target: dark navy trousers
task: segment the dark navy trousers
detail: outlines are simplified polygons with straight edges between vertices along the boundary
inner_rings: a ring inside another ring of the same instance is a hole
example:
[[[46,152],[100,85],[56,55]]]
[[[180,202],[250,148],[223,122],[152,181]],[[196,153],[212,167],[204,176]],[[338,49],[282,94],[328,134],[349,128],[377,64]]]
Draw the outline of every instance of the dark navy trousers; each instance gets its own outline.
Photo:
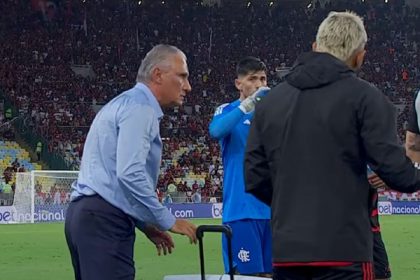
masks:
[[[135,270],[133,258],[133,254],[135,238],[135,228],[133,220],[127,215],[119,209],[110,204],[104,200],[98,195],[92,196],[84,196],[70,203],[66,216],[65,227],[65,235],[70,252],[76,280],[133,280],[135,276]]]

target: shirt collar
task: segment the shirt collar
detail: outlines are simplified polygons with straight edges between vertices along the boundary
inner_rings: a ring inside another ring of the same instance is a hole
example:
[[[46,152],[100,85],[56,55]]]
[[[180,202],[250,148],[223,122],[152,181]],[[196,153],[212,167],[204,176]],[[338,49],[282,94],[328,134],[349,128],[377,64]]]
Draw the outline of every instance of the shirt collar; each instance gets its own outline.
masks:
[[[135,86],[135,87],[145,93],[147,98],[149,101],[152,107],[155,111],[157,114],[158,119],[161,119],[163,116],[164,115],[160,105],[159,104],[155,96],[147,85],[143,83],[137,83]]]

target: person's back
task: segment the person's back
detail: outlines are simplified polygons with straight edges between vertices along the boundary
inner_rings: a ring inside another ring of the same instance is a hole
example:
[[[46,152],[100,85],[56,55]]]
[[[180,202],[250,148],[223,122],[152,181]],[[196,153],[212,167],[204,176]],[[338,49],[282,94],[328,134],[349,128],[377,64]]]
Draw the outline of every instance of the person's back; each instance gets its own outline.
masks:
[[[353,277],[369,274],[372,269],[372,235],[370,223],[369,194],[370,187],[366,174],[366,163],[389,185],[400,191],[413,192],[420,186],[420,177],[398,144],[396,131],[395,110],[378,89],[357,77],[352,69],[359,68],[363,60],[366,37],[361,19],[350,13],[331,13],[321,25],[316,41],[324,42],[330,35],[334,41],[342,35],[343,45],[353,44],[354,48],[349,48],[345,59],[338,59],[339,55],[332,55],[315,44],[316,51],[301,56],[284,82],[273,89],[257,106],[248,141],[245,163],[246,190],[272,206],[273,262],[275,267],[311,266],[320,267],[352,266],[346,271]],[[339,272],[334,270],[322,272],[318,269],[301,269],[297,268],[292,275],[313,275],[306,279],[315,279],[315,274],[337,276]],[[290,272],[287,268],[276,270],[277,279],[296,279],[283,277]],[[341,40],[328,42],[341,50]],[[356,42],[348,42],[349,37]]]
[[[292,223],[297,225],[292,232],[279,227],[278,243],[287,242],[296,234],[311,243],[314,235],[319,237],[319,242],[314,249],[319,252],[333,240],[339,238],[341,246],[336,246],[337,253],[331,252],[320,254],[317,260],[347,260],[352,258],[355,251],[361,260],[370,259],[364,248],[371,247],[369,237],[356,244],[352,242],[357,236],[370,234],[368,205],[369,185],[366,179],[366,165],[362,165],[366,159],[363,144],[358,133],[360,124],[358,121],[364,113],[359,105],[368,100],[376,100],[380,102],[379,106],[387,106],[382,111],[389,112],[392,105],[385,100],[381,93],[372,86],[356,77],[353,71],[337,59],[328,54],[314,52],[302,57],[302,61],[287,78],[286,82],[275,88],[262,102],[265,123],[261,128],[262,136],[265,140],[265,147],[277,169],[283,172],[273,174],[274,185],[297,186],[288,188],[274,189],[275,204],[272,204],[273,213],[295,213],[295,215],[279,215],[280,224],[288,225]],[[323,219],[301,220],[305,217],[323,217]],[[349,244],[353,250],[342,250]],[[312,255],[309,253],[307,261],[313,261]],[[391,123],[393,115],[386,116]],[[349,257],[346,252],[352,252]],[[360,217],[364,219],[361,224]],[[308,244],[302,246],[314,246]]]

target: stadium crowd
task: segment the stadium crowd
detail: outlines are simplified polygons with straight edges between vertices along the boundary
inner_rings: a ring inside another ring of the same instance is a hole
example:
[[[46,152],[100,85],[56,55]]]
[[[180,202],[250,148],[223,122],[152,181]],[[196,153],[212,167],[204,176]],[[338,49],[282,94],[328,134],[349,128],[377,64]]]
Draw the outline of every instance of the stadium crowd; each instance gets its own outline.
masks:
[[[61,154],[71,169],[78,169],[88,128],[95,115],[95,105],[103,104],[134,83],[141,57],[156,43],[169,43],[177,46],[187,54],[191,75],[192,93],[186,97],[185,107],[167,111],[161,123],[161,135],[164,141],[162,174],[157,185],[163,202],[180,201],[196,202],[220,201],[223,184],[223,171],[218,144],[208,137],[208,124],[216,107],[221,104],[235,100],[238,95],[234,87],[235,63],[246,54],[259,57],[267,64],[269,71],[269,83],[272,87],[281,80],[281,71],[291,66],[299,53],[310,50],[315,29],[330,10],[353,10],[364,17],[369,37],[367,59],[359,75],[379,87],[399,108],[398,125],[402,142],[408,113],[420,76],[419,64],[420,12],[404,5],[402,1],[333,1],[325,7],[275,3],[270,5],[263,1],[244,2],[226,1],[223,6],[208,7],[197,1],[193,4],[189,1],[52,1],[56,4],[40,10],[34,0],[32,6],[25,1],[5,0],[0,2],[0,9],[4,12],[0,21],[0,37],[9,39],[0,41],[0,88],[18,109],[27,124],[48,140],[48,150]],[[88,76],[77,76],[72,68],[83,65],[95,74]]]

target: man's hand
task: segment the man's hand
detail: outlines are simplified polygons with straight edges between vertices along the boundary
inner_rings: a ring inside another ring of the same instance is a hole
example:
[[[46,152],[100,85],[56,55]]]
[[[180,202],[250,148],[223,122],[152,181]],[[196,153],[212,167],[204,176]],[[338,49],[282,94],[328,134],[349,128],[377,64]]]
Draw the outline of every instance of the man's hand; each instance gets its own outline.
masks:
[[[372,173],[368,176],[368,180],[372,187],[377,188],[383,188],[388,186],[380,179],[378,175],[374,173]]]
[[[192,243],[196,244],[197,240],[196,233],[196,226],[188,221],[186,220],[181,219],[177,219],[174,225],[170,230],[173,233],[184,235],[188,236],[190,240],[190,243]]]
[[[171,254],[174,247],[174,243],[171,236],[166,232],[161,231],[154,226],[150,225],[148,225],[144,228],[143,232],[151,242],[154,243],[157,249],[157,250],[159,257],[163,251],[163,255]]]
[[[244,99],[239,106],[240,110],[246,113],[252,112],[255,108],[255,104],[264,96],[270,91],[270,88],[268,87],[260,87],[259,89],[255,91],[252,95]]]

